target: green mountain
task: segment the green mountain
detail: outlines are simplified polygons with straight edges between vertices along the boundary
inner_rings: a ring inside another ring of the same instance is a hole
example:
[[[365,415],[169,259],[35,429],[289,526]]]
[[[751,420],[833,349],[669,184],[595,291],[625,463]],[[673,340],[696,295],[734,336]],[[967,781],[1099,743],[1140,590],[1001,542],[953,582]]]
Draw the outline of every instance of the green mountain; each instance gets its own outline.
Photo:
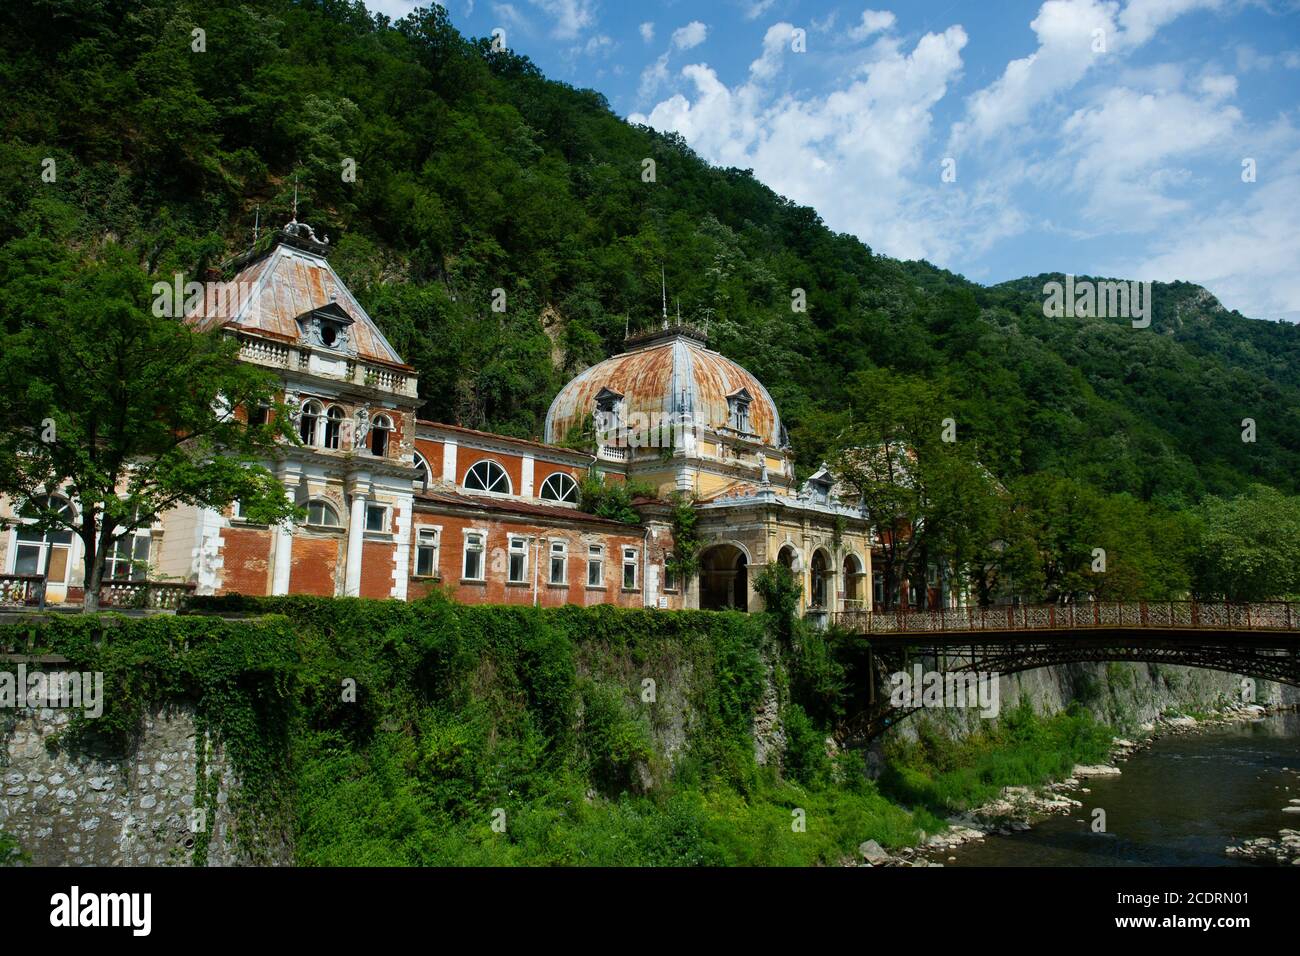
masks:
[[[1260,480],[1294,492],[1300,472],[1300,328],[1227,313],[1206,290],[1184,283],[1156,286],[1152,327],[1136,330],[1123,320],[1045,318],[1042,275],[986,288],[924,262],[898,262],[825,227],[814,210],[789,202],[742,170],[711,168],[679,138],[624,123],[599,94],[547,80],[528,60],[460,35],[437,9],[393,24],[343,0],[185,3],[180,0],[34,0],[0,9],[0,245],[32,234],[55,238],[92,256],[106,243],[126,243],[149,273],[193,275],[250,246],[255,219],[264,227],[289,220],[297,186],[298,217],[334,239],[333,262],[408,361],[420,370],[426,417],[524,436],[538,435],[549,399],[568,375],[618,349],[626,331],[654,320],[660,309],[660,266],[684,317],[709,323],[712,345],[750,368],[773,391],[805,469],[833,447],[854,403],[870,402],[859,373],[879,368],[940,383],[965,436],[998,475],[1048,471],[1179,507],[1208,493],[1235,493]],[[1256,421],[1257,442],[1241,440],[1245,418]],[[491,310],[494,289],[506,292],[506,312]],[[791,308],[796,288],[806,292],[807,311]]]

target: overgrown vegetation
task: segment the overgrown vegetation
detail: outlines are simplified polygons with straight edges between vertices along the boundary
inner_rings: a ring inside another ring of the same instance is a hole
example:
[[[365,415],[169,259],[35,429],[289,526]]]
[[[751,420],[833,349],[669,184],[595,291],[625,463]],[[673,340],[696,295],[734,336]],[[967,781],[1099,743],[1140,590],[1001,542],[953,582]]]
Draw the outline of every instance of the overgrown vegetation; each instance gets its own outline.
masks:
[[[58,746],[127,750],[146,710],[161,703],[192,706],[199,726],[224,743],[243,782],[237,830],[255,859],[283,845],[301,865],[794,865],[839,863],[865,839],[899,847],[938,827],[932,816],[1001,783],[1028,783],[1091,755],[1102,733],[1074,716],[1043,722],[1016,711],[969,749],[924,736],[883,789],[868,780],[861,754],[828,749],[827,736],[846,705],[849,680],[842,639],[790,623],[791,642],[783,647],[768,615],[589,608],[467,607],[436,595],[414,603],[312,598],[195,598],[189,615],[132,619],[114,616],[50,617],[28,628],[0,630],[0,642],[24,644],[34,628],[33,648],[66,654],[77,668],[104,670],[109,707],[101,721],[76,723]],[[756,761],[753,727],[771,678],[780,702],[783,746],[764,767]],[[198,805],[216,797],[205,762],[195,783]],[[206,839],[194,848],[195,863],[206,859]],[[211,615],[257,614],[246,622]]]
[[[958,741],[925,718],[915,721],[916,740],[893,738],[886,750],[886,768],[880,779],[881,791],[904,805],[932,814],[936,819],[931,832],[951,813],[968,809],[995,798],[1004,786],[1032,785],[1066,777],[1076,763],[1103,763],[1108,755],[1113,733],[1077,704],[1048,718],[1037,714],[1026,697],[1021,701],[997,720]]]

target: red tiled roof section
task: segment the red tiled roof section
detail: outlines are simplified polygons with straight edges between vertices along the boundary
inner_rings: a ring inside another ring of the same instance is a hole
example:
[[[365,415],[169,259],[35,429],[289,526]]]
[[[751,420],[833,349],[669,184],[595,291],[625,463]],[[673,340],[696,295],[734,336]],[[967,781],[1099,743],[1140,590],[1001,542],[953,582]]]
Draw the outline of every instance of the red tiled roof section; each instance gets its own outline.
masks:
[[[574,460],[586,463],[593,462],[596,458],[592,454],[561,446],[533,440],[502,435],[445,423],[419,420],[417,426],[447,431],[481,438],[494,442],[502,442],[543,449],[555,453],[571,456]]]
[[[536,504],[509,498],[495,498],[430,491],[415,493],[416,500],[452,507],[473,508],[489,511],[502,511],[537,518],[574,521],[623,528],[634,528],[639,527],[577,510],[554,505]]]
[[[204,282],[204,304],[187,315],[187,319],[202,328],[232,327],[287,342],[296,342],[302,337],[296,318],[334,301],[354,321],[348,330],[350,345],[358,358],[410,369],[337,275],[324,257],[281,243],[264,256],[244,266],[226,283]]]

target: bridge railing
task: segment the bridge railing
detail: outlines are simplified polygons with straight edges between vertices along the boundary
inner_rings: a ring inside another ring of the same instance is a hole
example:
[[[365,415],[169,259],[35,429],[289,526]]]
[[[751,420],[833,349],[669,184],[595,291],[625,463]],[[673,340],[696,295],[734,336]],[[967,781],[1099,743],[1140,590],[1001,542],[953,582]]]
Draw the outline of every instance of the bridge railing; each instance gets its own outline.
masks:
[[[1296,630],[1300,625],[1300,605],[1290,602],[1267,602],[1245,603],[1176,601],[1168,602],[1100,602],[1060,605],[1018,605],[933,609],[907,609],[878,612],[852,608],[837,613],[833,620],[839,627],[861,633],[1027,631],[1073,630],[1091,628],[1118,628],[1260,630]]]

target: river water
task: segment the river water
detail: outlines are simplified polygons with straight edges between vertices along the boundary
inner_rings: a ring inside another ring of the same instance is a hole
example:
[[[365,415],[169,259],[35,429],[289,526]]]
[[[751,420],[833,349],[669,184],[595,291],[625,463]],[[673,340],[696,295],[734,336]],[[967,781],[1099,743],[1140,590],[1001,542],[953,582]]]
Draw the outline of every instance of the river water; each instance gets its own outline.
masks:
[[[1203,731],[1161,738],[1123,763],[1121,776],[1081,780],[1091,792],[1072,791],[1068,795],[1084,804],[1067,814],[1055,815],[1034,824],[1031,830],[965,845],[950,852],[947,866],[1222,866],[1261,865],[1225,855],[1225,847],[1240,840],[1258,837],[1277,839],[1280,828],[1300,829],[1300,815],[1281,812],[1291,798],[1300,798],[1300,713],[1286,712],[1254,722],[1217,726]],[[1105,833],[1093,833],[1094,807],[1105,810]]]

